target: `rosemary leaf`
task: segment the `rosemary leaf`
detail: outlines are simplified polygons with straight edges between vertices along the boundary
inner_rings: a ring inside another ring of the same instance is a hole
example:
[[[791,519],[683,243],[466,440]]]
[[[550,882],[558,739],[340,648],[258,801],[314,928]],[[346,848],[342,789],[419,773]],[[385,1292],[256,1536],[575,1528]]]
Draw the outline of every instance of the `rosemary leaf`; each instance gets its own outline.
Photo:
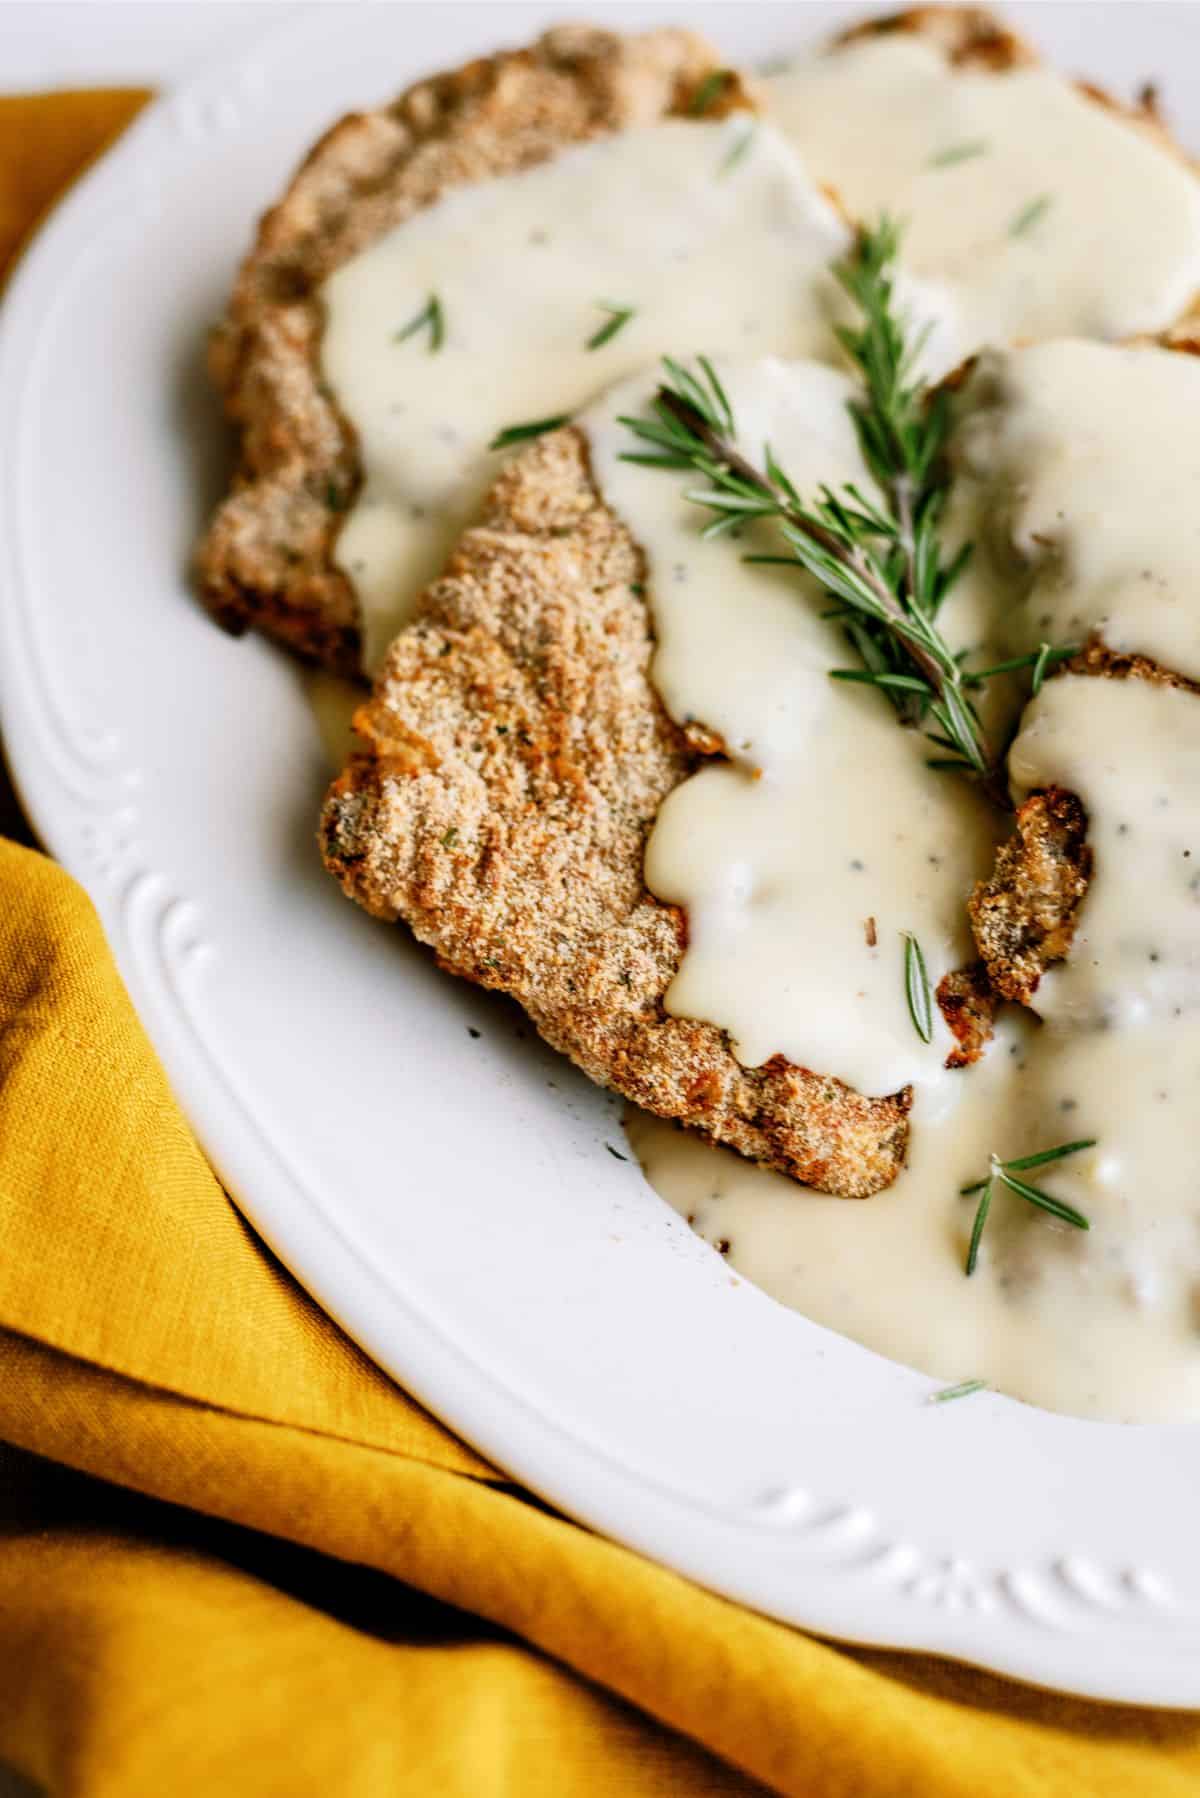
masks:
[[[1039,222],[1050,208],[1053,202],[1053,196],[1048,193],[1042,193],[1031,199],[1013,219],[1008,228],[1008,235],[1014,238],[1023,236]]]
[[[915,677],[903,674],[877,671],[870,669],[836,669],[829,671],[830,678],[839,680],[921,693],[926,693],[928,689],[925,683]]]
[[[665,453],[657,455],[634,452],[619,452],[618,459],[624,462],[663,469],[687,470],[693,465],[687,457]],[[790,562],[790,558],[777,558],[781,562]],[[757,558],[745,557],[749,561]]]
[[[714,102],[734,79],[733,71],[727,68],[711,70],[694,92],[688,107],[689,115],[700,116],[707,112]]]
[[[930,1394],[927,1403],[940,1404],[987,1390],[987,1382],[980,1379],[971,1379],[952,1386],[941,1389]]]
[[[724,428],[732,435],[736,435],[734,416],[727,396],[711,362],[705,355],[698,355],[697,360],[709,383],[719,408],[718,416]]]
[[[594,351],[602,347],[612,340],[634,316],[636,308],[602,301],[596,302],[600,309],[609,315],[606,320],[586,342],[587,351]]]
[[[488,447],[493,451],[503,449],[557,429],[569,422],[569,415],[561,414],[537,420],[519,423],[504,428],[493,438]]]
[[[432,355],[443,347],[445,332],[444,314],[440,298],[431,292],[425,304],[403,328],[394,334],[393,342],[400,343],[405,341],[427,326],[429,334],[428,350]]]
[[[1034,668],[1036,680],[1039,663],[1042,668],[1042,680],[1051,667],[1078,654],[1081,646],[1072,644],[1055,647],[1042,643],[1036,650],[1001,662],[980,670],[971,671],[966,677],[969,685],[979,684],[992,677],[1029,668]]]
[[[992,1192],[992,1180],[983,1182],[981,1195],[975,1214],[965,1267],[966,1276],[970,1277],[975,1272],[979,1250],[990,1207]]]
[[[1090,1228],[1088,1219],[1072,1206],[1021,1180],[1004,1167],[999,1169],[999,1177],[1008,1188],[1031,1204],[1076,1227],[1085,1230]]]
[[[927,1044],[932,1043],[933,1029],[932,995],[923,955],[916,937],[911,933],[905,931],[905,988],[909,1013],[918,1035]]]
[[[948,146],[930,157],[927,166],[934,168],[948,167],[987,153],[990,147],[988,141],[983,139],[975,139]]]
[[[1055,1161],[1089,1148],[1096,1146],[1097,1139],[1078,1139],[1032,1155],[1007,1161],[1004,1165],[1008,1171],[1023,1171]]]
[[[727,175],[745,158],[757,134],[757,121],[752,119],[743,129],[720,163],[717,170],[718,178]]]

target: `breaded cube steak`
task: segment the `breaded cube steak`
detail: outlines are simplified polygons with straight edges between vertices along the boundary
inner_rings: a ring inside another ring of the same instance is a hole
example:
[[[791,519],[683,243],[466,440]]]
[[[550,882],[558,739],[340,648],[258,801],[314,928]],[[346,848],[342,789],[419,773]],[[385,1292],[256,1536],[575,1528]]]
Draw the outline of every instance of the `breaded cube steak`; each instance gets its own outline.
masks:
[[[418,617],[395,639],[357,724],[366,745],[331,789],[320,826],[324,859],[350,896],[378,917],[404,920],[448,970],[516,997],[545,1037],[599,1083],[799,1181],[848,1197],[864,1197],[891,1183],[904,1160],[910,1093],[867,1099],[832,1077],[775,1058],[758,1069],[741,1066],[720,1028],[666,1015],[662,999],[684,956],[685,914],[648,893],[643,872],[645,844],[662,800],[694,769],[698,753],[669,718],[648,676],[653,644],[640,550],[593,485],[583,433],[567,426],[530,444],[499,474],[477,525],[464,534],[444,576],[425,592]]]

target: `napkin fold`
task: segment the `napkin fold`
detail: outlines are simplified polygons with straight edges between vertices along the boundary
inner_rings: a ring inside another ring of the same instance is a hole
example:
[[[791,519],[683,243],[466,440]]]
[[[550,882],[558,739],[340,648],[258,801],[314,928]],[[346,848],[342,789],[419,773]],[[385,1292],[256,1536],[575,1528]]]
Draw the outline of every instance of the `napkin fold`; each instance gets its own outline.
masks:
[[[511,1485],[382,1375],[309,1300],[233,1209],[181,1115],[116,972],[92,906],[74,882],[38,853],[0,841],[0,1755],[56,1795],[254,1794],[554,1795],[791,1793],[803,1798],[900,1798],[900,1794],[1194,1794],[1200,1781],[1200,1720],[1061,1699],[926,1657],[843,1651],[739,1608],[561,1518]],[[0,260],[59,186],[131,116],[142,96],[97,94],[0,100]]]

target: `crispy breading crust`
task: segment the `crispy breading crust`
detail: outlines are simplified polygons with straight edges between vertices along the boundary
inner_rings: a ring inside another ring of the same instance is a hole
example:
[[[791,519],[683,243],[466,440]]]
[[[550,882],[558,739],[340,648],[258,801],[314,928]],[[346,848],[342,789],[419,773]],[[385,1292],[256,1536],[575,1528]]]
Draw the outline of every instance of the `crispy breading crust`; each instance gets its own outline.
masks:
[[[360,674],[360,618],[353,586],[333,562],[339,525],[361,481],[355,434],[320,377],[320,284],[330,273],[398,223],[456,186],[530,167],[569,145],[685,110],[717,59],[703,39],[685,30],[661,30],[627,38],[580,24],[551,29],[530,49],[500,54],[421,82],[379,111],[351,115],[332,128],[308,155],[280,203],[263,218],[255,245],[241,268],[226,318],[211,339],[210,369],[241,439],[233,490],[219,507],[196,554],[200,593],[219,622],[236,633],[253,624],[308,658],[341,673]],[[745,102],[740,84],[732,78],[704,109],[713,118]]]
[[[1016,812],[1016,834],[1000,847],[992,874],[976,887],[967,905],[974,937],[992,987],[1001,997],[1031,1006],[1045,969],[1067,956],[1073,940],[1079,908],[1093,873],[1093,857],[1086,841],[1088,820],[1079,796],[1053,787],[1033,792]],[[1080,653],[1062,665],[1052,678],[1074,675],[1102,679],[1137,679],[1200,693],[1200,684],[1139,655],[1116,652],[1094,636]]]
[[[1046,967],[1065,958],[1073,938],[1076,915],[1092,872],[1092,854],[1086,842],[1087,815],[1078,797],[1060,788],[1054,787],[1033,793],[1016,811],[1016,834],[1000,847],[992,874],[977,885],[967,905],[975,940],[993,987],[1003,998],[1029,1005]]]
[[[662,999],[681,962],[687,934],[684,914],[647,893],[643,875],[644,846],[661,802],[696,766],[696,752],[667,716],[647,676],[653,645],[639,550],[592,484],[584,435],[570,426],[530,444],[498,477],[479,525],[465,534],[445,576],[427,591],[418,619],[398,636],[357,726],[369,746],[335,783],[325,806],[321,830],[325,861],[350,896],[382,918],[402,917],[450,970],[515,996],[547,1039],[600,1084],[800,1181],[849,1197],[864,1197],[891,1183],[904,1159],[910,1093],[868,1100],[838,1081],[777,1059],[755,1070],[737,1063],[724,1032],[705,1022],[668,1017]]]
[[[1039,59],[1033,48],[982,7],[926,5],[862,21],[839,35],[837,43],[848,43],[871,37],[901,33],[917,35],[935,44],[953,66],[1001,72],[1014,67],[1035,65]]]
[[[957,1046],[948,1056],[945,1064],[948,1069],[962,1068],[978,1060],[992,1037],[995,1013],[999,1002],[998,995],[991,985],[986,967],[979,961],[966,968],[952,971],[942,977],[936,990],[936,999],[947,1025],[956,1039]]]

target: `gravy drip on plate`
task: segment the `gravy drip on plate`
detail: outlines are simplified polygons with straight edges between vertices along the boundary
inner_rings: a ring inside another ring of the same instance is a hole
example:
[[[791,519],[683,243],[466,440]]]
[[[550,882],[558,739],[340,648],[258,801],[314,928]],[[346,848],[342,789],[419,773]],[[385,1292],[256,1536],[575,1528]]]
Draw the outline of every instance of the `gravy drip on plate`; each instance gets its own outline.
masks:
[[[909,33],[865,39],[802,59],[767,82],[769,114],[796,145],[815,179],[835,189],[851,216],[870,221],[885,211],[906,222],[902,257],[912,277],[944,290],[946,323],[930,344],[929,359],[942,373],[985,344],[1071,334],[1108,339],[1167,328],[1189,307],[1200,285],[1200,187],[1190,169],[1150,134],[1046,68],[1020,68],[1001,73],[954,69],[934,46]]]
[[[358,437],[365,483],[338,539],[338,561],[355,585],[364,617],[364,660],[373,669],[423,585],[435,575],[499,465],[487,445],[506,426],[570,413],[609,384],[663,354],[718,349],[741,353],[832,354],[830,262],[848,245],[848,230],[809,180],[797,155],[772,127],[743,113],[717,123],[674,120],[571,148],[529,170],[452,191],[354,258],[324,285],[323,370]],[[434,351],[429,325],[399,338],[433,296],[439,301],[445,341]],[[604,343],[587,347],[621,309],[630,314]]]
[[[690,943],[667,1005],[728,1027],[739,1057],[759,1062],[776,1051],[874,1092],[911,1080],[915,1091],[908,1165],[893,1188],[860,1204],[811,1194],[651,1119],[633,1118],[630,1137],[651,1181],[742,1273],[811,1317],[950,1382],[975,1377],[1033,1403],[1086,1416],[1134,1419],[1200,1417],[1200,1220],[1194,1116],[1200,1093],[1200,695],[1143,680],[1056,676],[1027,707],[1008,763],[1016,795],[1054,784],[1078,794],[1087,810],[1095,868],[1068,961],[1044,974],[1030,1013],[1008,1006],[984,1060],[966,1071],[942,1072],[943,1038],[926,1050],[906,1013],[900,931],[919,936],[933,977],[969,959],[964,900],[1011,821],[986,808],[968,782],[927,770],[921,738],[900,728],[879,694],[831,684],[825,671],[850,659],[820,616],[821,599],[795,574],[740,563],[751,542],[698,542],[703,515],[681,497],[690,480],[623,464],[612,413],[633,410],[635,383],[586,418],[601,487],[644,545],[660,647],[653,674],[671,714],[716,725],[730,753],[672,794],[649,841],[648,884],[688,908]],[[1185,561],[1171,508],[1200,493],[1200,408],[1187,402],[1197,366],[1186,357],[1066,343],[996,357],[964,398],[955,452],[970,471],[964,503],[986,534],[948,634],[969,622],[984,654],[1043,633],[1030,582],[1047,584],[1062,615],[1091,626],[1125,616],[1140,643],[1128,570],[1157,548],[1144,640],[1184,649]],[[803,492],[820,479],[864,478],[845,427],[843,378],[817,365],[720,366],[748,455],[768,440]],[[977,1195],[959,1196],[989,1165],[1090,1136],[1097,1146],[1027,1175],[1086,1215],[1088,1232],[1050,1218],[997,1184],[975,1275],[963,1274]],[[1162,514],[1141,516],[1149,444],[1155,469],[1170,461]],[[1053,522],[1053,543],[1026,543],[1029,518]],[[1177,522],[1186,535],[1199,508],[1191,502]],[[1175,636],[1152,637],[1165,615]]]

